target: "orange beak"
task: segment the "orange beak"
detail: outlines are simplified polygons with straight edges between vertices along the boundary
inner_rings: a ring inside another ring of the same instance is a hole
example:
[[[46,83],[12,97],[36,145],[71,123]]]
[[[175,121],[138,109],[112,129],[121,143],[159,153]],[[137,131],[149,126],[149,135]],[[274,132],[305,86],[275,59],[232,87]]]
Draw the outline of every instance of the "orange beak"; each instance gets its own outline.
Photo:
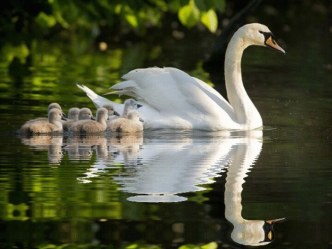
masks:
[[[272,36],[269,36],[266,40],[265,42],[266,46],[270,47],[279,51],[285,54],[286,53],[284,49],[278,45],[276,41],[274,40]]]

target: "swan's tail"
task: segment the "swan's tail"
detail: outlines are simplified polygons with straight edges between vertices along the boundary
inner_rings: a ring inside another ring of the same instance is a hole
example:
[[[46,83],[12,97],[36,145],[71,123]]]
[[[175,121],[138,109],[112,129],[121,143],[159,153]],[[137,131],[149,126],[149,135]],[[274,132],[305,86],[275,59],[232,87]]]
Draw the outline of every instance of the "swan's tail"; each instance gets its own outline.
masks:
[[[97,94],[92,90],[84,85],[76,84],[78,88],[79,88],[86,93],[86,94],[92,101],[97,108],[101,107],[108,104],[114,105],[114,102],[111,101]]]
[[[76,84],[78,88],[79,88],[86,93],[86,94],[92,101],[97,98],[98,98],[98,95],[89,88],[83,85],[77,84]]]

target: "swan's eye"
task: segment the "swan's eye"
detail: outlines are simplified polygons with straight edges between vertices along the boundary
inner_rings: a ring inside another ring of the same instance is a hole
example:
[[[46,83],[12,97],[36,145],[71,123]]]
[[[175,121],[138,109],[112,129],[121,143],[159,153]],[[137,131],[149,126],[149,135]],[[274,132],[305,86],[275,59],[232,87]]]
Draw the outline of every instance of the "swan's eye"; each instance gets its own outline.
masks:
[[[271,36],[273,39],[273,36],[271,32],[258,31],[260,32],[260,33],[264,35],[265,41],[269,39]]]

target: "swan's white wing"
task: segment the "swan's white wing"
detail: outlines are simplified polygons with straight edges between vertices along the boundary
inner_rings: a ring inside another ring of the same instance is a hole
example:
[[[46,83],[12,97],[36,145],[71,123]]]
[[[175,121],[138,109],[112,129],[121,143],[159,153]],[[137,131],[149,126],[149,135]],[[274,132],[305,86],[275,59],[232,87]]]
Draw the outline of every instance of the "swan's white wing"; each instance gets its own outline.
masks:
[[[178,82],[184,82],[187,84],[181,84],[183,87],[182,91],[187,92],[189,88],[194,89],[194,96],[198,96],[197,100],[196,98],[188,97],[189,101],[198,106],[202,105],[210,110],[215,106],[209,102],[213,102],[220,108],[216,109],[219,115],[223,115],[223,112],[226,112],[228,116],[233,117],[233,109],[229,103],[214,89],[204,82],[194,77],[192,77],[180,70],[175,68],[168,67],[164,69],[168,70],[172,74],[174,78],[176,78]],[[202,101],[206,101],[206,97],[209,99],[208,102],[200,102],[200,96],[204,96],[204,100],[203,98]],[[187,78],[185,81],[181,81],[186,77]],[[214,106],[209,106],[210,103]]]
[[[225,103],[226,102],[220,95],[218,98],[216,92],[209,91],[207,87],[203,87],[202,83],[198,82],[192,77],[180,70],[173,68],[148,68],[144,69],[135,69],[123,76],[126,81],[117,84],[111,87],[115,91],[135,97],[156,110],[160,112],[182,117],[185,118],[196,116],[199,120],[208,117],[214,118],[219,117],[229,118],[230,107],[224,104],[226,106],[225,111],[215,100]],[[210,97],[214,95],[214,99]]]
[[[228,113],[232,115],[234,111],[232,107],[229,103],[230,102],[226,101],[224,97],[218,92],[207,84],[201,80],[197,78],[193,77],[196,82],[197,82],[198,86],[203,91],[214,101],[223,109]]]

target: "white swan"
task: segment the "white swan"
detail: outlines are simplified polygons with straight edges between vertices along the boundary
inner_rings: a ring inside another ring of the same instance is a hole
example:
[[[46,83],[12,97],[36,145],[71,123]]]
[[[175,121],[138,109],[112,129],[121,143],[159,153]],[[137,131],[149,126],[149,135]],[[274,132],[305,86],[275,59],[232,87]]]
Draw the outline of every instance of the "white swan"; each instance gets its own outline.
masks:
[[[178,69],[172,68],[155,68],[137,69],[130,72],[123,76],[124,81],[112,86],[113,93],[129,95],[135,98],[141,102],[143,106],[139,111],[141,116],[144,121],[144,129],[151,129],[169,128],[174,129],[196,129],[214,131],[228,129],[250,130],[262,127],[263,123],[260,115],[256,108],[250,99],[243,85],[241,71],[241,60],[243,52],[248,46],[252,45],[265,46],[273,48],[281,52],[286,53],[276,42],[269,28],[264,25],[256,23],[252,23],[244,26],[237,30],[230,41],[226,51],[225,64],[225,77],[228,100],[228,102],[215,90],[200,80],[193,77]],[[95,105],[100,106],[112,102],[96,94],[90,89],[84,86],[80,88],[91,98]],[[120,108],[119,104],[113,105],[115,109]]]

